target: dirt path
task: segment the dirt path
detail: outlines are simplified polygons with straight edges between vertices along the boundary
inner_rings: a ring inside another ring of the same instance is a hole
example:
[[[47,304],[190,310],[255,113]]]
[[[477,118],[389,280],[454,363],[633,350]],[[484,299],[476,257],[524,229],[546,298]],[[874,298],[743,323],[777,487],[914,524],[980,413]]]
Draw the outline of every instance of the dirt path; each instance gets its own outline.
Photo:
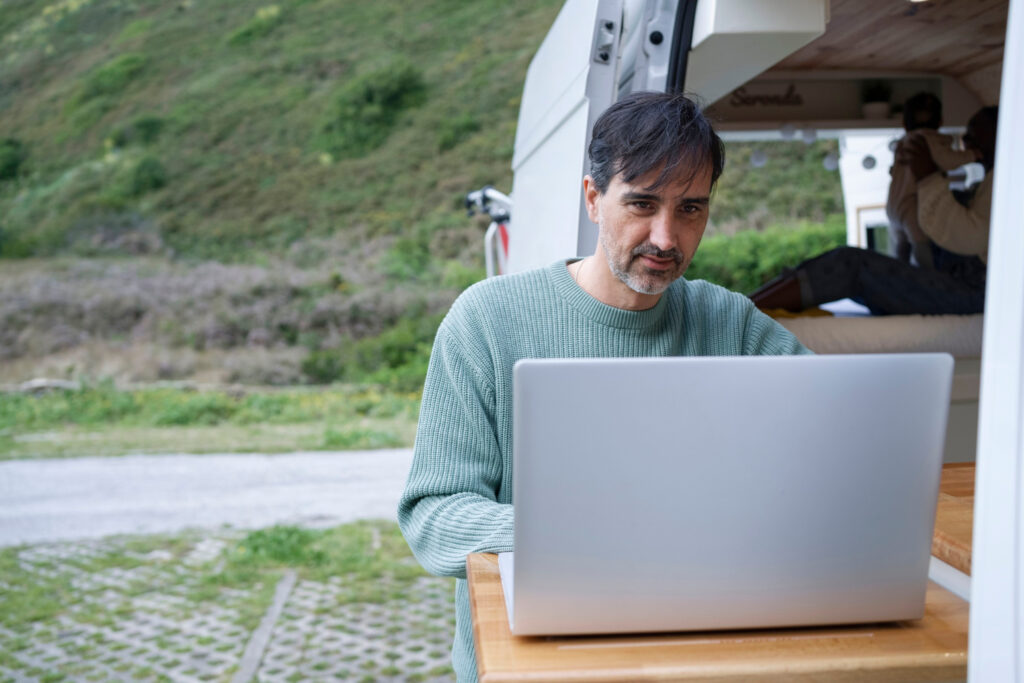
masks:
[[[0,462],[0,546],[47,541],[95,538],[116,534],[140,534],[178,531],[187,528],[215,528],[226,524],[240,528],[258,528],[280,523],[328,526],[365,518],[395,519],[397,503],[411,462],[411,449],[280,454],[180,455],[136,456]]]

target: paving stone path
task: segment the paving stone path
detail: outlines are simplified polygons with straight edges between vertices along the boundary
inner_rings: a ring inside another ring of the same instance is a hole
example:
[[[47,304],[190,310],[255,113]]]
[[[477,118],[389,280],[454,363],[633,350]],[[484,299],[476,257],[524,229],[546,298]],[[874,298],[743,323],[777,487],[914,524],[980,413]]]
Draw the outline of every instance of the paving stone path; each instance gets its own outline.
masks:
[[[455,624],[451,580],[422,576],[404,590],[405,598],[365,602],[353,597],[349,577],[339,576],[324,581],[296,580],[293,572],[276,584],[225,588],[215,584],[224,549],[238,539],[238,533],[219,532],[176,539],[176,554],[163,549],[137,551],[138,539],[107,539],[27,546],[17,551],[17,564],[44,588],[32,600],[60,599],[59,615],[13,630],[0,624],[0,681],[28,682],[83,681],[257,681],[271,683],[303,681],[434,682],[452,681],[449,649]],[[27,599],[15,608],[10,596],[33,588],[0,582],[0,609],[24,609]],[[121,559],[113,567],[104,565],[114,553]]]

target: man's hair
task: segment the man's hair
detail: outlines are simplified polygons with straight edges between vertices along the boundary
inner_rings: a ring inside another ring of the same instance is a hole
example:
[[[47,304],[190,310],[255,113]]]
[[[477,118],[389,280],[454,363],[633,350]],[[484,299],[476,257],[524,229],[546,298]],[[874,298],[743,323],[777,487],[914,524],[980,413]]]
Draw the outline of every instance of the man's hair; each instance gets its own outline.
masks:
[[[595,123],[589,148],[590,174],[598,191],[603,194],[614,176],[622,173],[622,180],[627,183],[654,170],[661,169],[658,179],[647,189],[656,189],[674,178],[690,182],[707,167],[711,168],[711,187],[715,185],[723,170],[725,161],[723,143],[695,102],[682,94],[647,92],[635,92],[624,97],[607,109]]]
[[[921,92],[912,96],[905,101],[903,111],[903,120],[904,128],[907,132],[919,129],[938,129],[942,123],[942,104],[937,96],[928,92]]]
[[[979,121],[984,120],[991,128],[992,134],[994,136],[998,126],[998,117],[999,107],[995,105],[982,107],[971,117],[973,119],[978,117]]]

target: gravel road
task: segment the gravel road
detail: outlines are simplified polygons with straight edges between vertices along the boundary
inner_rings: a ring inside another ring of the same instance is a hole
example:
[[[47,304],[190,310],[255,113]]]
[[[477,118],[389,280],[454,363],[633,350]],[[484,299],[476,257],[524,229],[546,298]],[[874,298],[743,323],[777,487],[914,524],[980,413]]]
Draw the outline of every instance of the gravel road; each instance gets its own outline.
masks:
[[[180,531],[187,528],[212,528],[228,525],[243,529],[264,527],[279,523],[325,526],[366,518],[394,519],[399,496],[405,482],[412,456],[411,449],[277,454],[138,455],[118,457],[0,461],[0,546],[101,537],[113,534],[142,534]]]

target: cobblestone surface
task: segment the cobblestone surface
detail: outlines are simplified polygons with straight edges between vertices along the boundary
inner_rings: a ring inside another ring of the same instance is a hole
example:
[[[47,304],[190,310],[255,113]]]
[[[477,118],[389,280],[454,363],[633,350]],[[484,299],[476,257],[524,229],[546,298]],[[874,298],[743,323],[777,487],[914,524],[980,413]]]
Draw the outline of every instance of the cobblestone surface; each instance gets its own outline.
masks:
[[[225,548],[237,537],[222,535],[190,538],[175,551],[160,549],[135,552],[131,540],[104,540],[30,546],[17,551],[17,565],[56,591],[63,606],[56,617],[13,630],[0,624],[0,681],[230,681],[239,667],[243,654],[264,610],[268,609],[274,586],[259,585],[209,590],[210,576],[216,576]],[[350,577],[342,576],[323,581],[299,580],[286,599],[253,680],[269,683],[304,681],[419,682],[452,681],[449,650],[454,628],[452,581],[423,576],[402,591],[405,597],[364,603],[352,589]],[[21,590],[23,586],[0,585],[0,590]],[[116,554],[119,566],[104,566]],[[0,597],[0,611],[7,598]]]

